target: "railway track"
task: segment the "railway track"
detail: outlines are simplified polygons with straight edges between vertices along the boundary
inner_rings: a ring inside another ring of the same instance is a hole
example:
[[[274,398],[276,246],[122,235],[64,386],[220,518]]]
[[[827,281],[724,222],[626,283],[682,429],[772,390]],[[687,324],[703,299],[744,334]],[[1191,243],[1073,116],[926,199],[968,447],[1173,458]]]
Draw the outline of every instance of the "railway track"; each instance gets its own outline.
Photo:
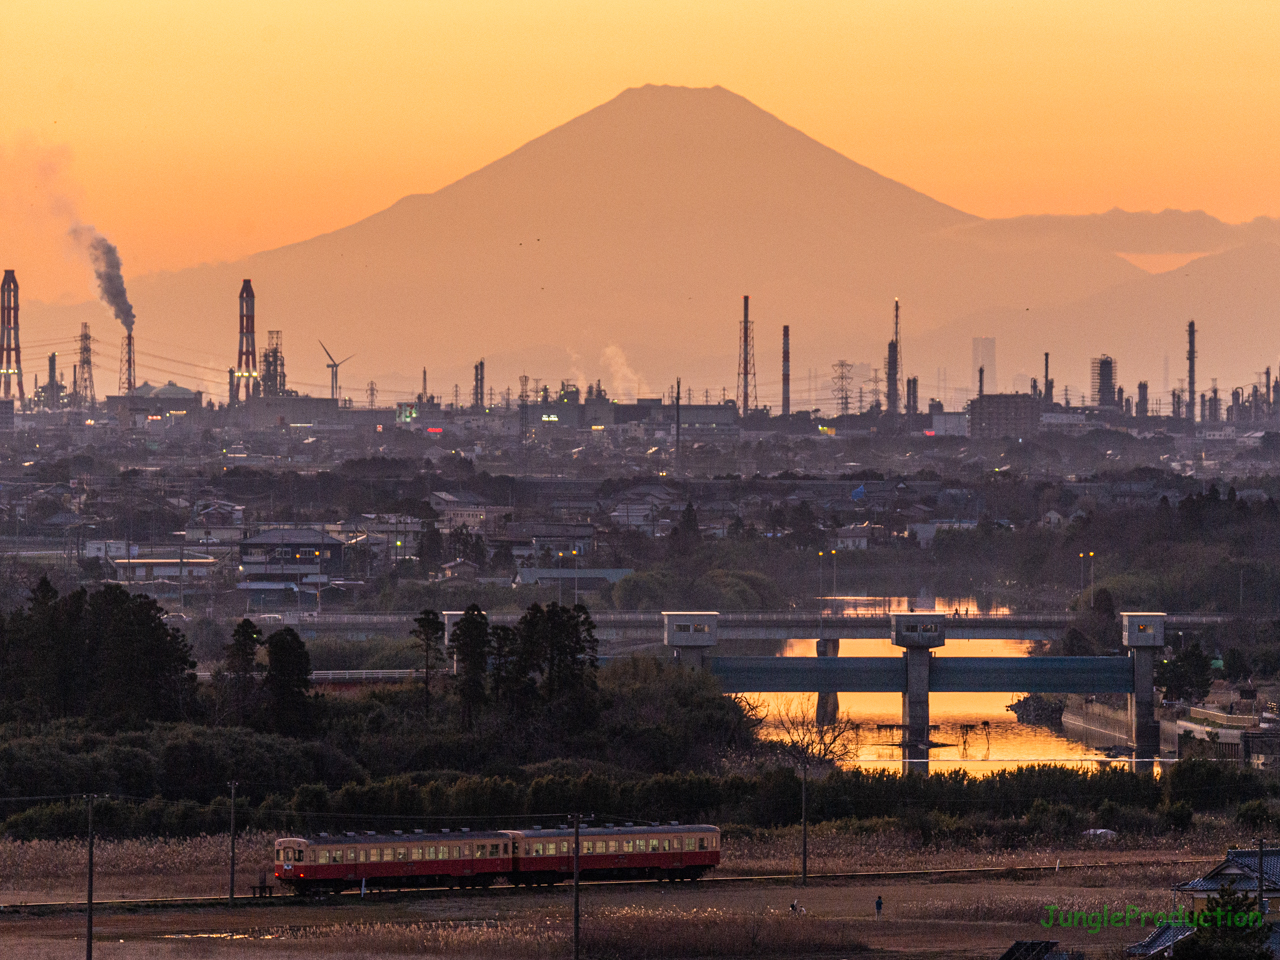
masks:
[[[1137,866],[1150,862],[1137,860],[1113,860],[1100,862],[986,867],[965,867],[907,870],[883,870],[809,874],[809,881],[921,879],[925,878],[1030,874]],[[94,900],[94,908],[145,909],[178,909],[226,905],[227,896],[213,896]],[[425,887],[367,891],[362,898],[381,901],[432,894],[460,893],[469,896],[498,895],[516,896],[525,892],[524,888],[501,884],[490,888],[458,891],[448,887]],[[332,902],[328,896],[281,895],[269,897],[238,897],[235,902],[236,907],[298,906],[305,904],[323,905]],[[798,874],[709,876],[696,881],[677,881],[683,885],[794,882],[800,879]],[[28,911],[44,912],[84,910],[87,901],[49,901],[0,904],[0,916]],[[582,881],[583,887],[609,887],[655,885],[663,881],[643,879],[636,880]],[[1221,858],[1202,857],[1159,861],[1160,865],[1185,865],[1218,862]],[[343,891],[339,896],[361,898],[359,890]],[[530,893],[545,892],[545,888],[531,888]],[[570,882],[563,882],[555,886],[570,888]]]

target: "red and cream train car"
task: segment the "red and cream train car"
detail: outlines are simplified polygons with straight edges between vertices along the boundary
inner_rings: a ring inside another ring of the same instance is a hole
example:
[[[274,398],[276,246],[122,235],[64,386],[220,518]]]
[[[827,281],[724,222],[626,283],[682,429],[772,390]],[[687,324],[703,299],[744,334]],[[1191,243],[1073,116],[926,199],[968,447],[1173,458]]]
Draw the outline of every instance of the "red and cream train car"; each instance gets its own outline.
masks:
[[[547,885],[573,878],[572,830],[563,826],[556,829],[421,832],[321,834],[311,838],[286,837],[275,841],[275,877],[298,892],[334,892],[357,887],[487,887],[503,876],[514,885]],[[629,826],[606,826],[581,829],[580,875],[587,880],[627,879],[694,880],[720,862],[720,830],[708,825]]]

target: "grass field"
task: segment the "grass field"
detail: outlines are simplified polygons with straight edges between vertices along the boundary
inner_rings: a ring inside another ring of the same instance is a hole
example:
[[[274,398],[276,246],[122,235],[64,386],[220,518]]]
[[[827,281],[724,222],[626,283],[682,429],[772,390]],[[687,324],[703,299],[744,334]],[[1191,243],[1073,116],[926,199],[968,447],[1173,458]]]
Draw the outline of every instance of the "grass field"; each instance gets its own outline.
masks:
[[[1160,837],[1135,837],[1101,844],[1080,839],[1019,849],[999,849],[982,842],[920,844],[919,839],[896,830],[862,832],[827,824],[809,830],[809,874],[899,870],[984,869],[1063,864],[1130,861],[1123,871],[1126,881],[1138,885],[1167,885],[1184,876],[1188,868],[1167,868],[1168,861],[1218,856],[1237,833],[1225,822],[1202,819],[1191,832]],[[95,898],[100,900],[160,897],[226,895],[228,881],[229,839],[224,835],[181,840],[98,841],[95,845]],[[81,841],[0,841],[0,905],[83,899],[88,849]],[[800,829],[728,831],[718,876],[799,875]],[[248,895],[263,871],[272,874],[272,834],[247,834],[237,839],[237,895]],[[1074,884],[1114,883],[1116,870],[1072,872]]]

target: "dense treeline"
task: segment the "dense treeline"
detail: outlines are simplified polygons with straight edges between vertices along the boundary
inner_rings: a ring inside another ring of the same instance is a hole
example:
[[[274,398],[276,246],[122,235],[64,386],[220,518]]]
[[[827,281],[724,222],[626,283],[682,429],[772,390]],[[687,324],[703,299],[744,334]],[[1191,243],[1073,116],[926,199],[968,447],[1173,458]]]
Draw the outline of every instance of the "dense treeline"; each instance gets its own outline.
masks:
[[[28,603],[0,620],[0,720],[36,726],[51,721],[83,717],[98,729],[132,728],[152,720],[179,720],[193,711],[196,691],[190,648],[182,633],[164,623],[164,611],[149,596],[133,595],[113,584],[91,593],[82,588],[61,597],[45,577],[32,590]]]
[[[694,773],[631,778],[618,773],[558,771],[536,766],[505,776],[470,776],[454,772],[407,775],[335,786],[322,782],[271,792],[260,801],[238,800],[237,822],[247,829],[315,832],[468,824],[476,828],[553,822],[571,812],[594,812],[601,821],[706,821],[750,827],[782,827],[798,822],[800,783],[792,769],[778,769],[722,776]],[[1066,836],[1089,824],[1132,832],[1163,832],[1190,827],[1194,812],[1223,810],[1238,803],[1255,822],[1266,810],[1267,783],[1252,770],[1195,760],[1181,763],[1161,779],[1113,767],[1090,772],[1042,764],[978,778],[960,771],[923,777],[882,770],[837,770],[808,786],[811,819],[900,826],[917,831],[926,842],[945,833],[998,834],[1012,842],[1033,834]],[[94,815],[107,835],[188,835],[226,830],[230,802],[223,796],[208,804],[157,798],[144,802],[101,801]],[[26,838],[74,835],[83,830],[84,802],[37,803],[11,814],[0,828],[9,835]]]
[[[1093,554],[1095,588],[1107,587],[1120,608],[1178,611],[1202,610],[1273,616],[1280,612],[1280,507],[1270,498],[1250,502],[1238,497],[1234,488],[1222,494],[1217,487],[1185,497],[1174,506],[1165,498],[1153,506],[1066,504],[1056,486],[1043,484],[1040,510],[1059,508],[1065,517],[1075,510],[1080,514],[1057,529],[1037,524],[1033,516],[1012,528],[993,522],[980,523],[976,530],[939,532],[935,545],[935,558],[941,572],[960,572],[975,586],[1000,582],[1030,592],[1045,584],[1077,588],[1090,572],[1081,568],[1079,553]]]

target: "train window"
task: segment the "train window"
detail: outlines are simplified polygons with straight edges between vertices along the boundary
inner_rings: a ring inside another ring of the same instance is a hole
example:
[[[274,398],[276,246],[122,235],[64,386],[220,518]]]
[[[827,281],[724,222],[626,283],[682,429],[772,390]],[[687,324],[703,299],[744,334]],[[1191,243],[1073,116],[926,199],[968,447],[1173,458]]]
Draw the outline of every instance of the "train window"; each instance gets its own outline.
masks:
[[[320,864],[328,864],[330,859],[330,852],[327,850],[320,850]]]
[[[419,861],[423,859],[423,848],[419,847],[415,847],[412,851],[412,860]]]
[[[704,851],[708,849],[706,836],[698,838],[698,849]]]
[[[286,848],[284,852],[284,860],[287,864],[293,862],[293,850],[290,848]]]
[[[541,856],[543,853],[543,843],[535,843],[533,849],[533,856]]]
[[[531,844],[526,841],[524,845],[524,855],[528,856],[531,855]]]
[[[614,840],[610,840],[608,843],[608,852],[612,853],[616,853],[618,850],[618,841]]]
[[[623,841],[623,852],[628,853],[633,852],[633,841],[629,839]]]
[[[462,854],[462,848],[459,846],[454,846],[452,849],[452,857],[456,859],[460,858]]]
[[[582,842],[582,848],[581,852],[584,854],[593,854],[593,841],[588,840]]]
[[[658,838],[651,838],[649,841],[649,852],[659,852],[660,842]]]
[[[344,856],[344,852],[340,849],[332,851],[332,863],[339,863],[343,862]]]
[[[509,843],[505,841],[502,845],[502,852],[504,856],[509,854]]]
[[[468,858],[472,857],[472,845],[468,843],[464,848],[464,856]]]
[[[484,844],[476,844],[476,858],[482,858],[486,857],[487,853],[487,846]]]
[[[427,859],[432,860],[437,859],[437,849],[434,845],[427,848]]]
[[[276,862],[283,862],[283,848],[277,848],[275,852],[276,854]]]
[[[569,842],[566,840],[560,842],[560,852],[563,854],[567,854],[569,851]]]
[[[382,853],[382,860],[385,862],[392,862],[395,858],[393,848],[383,848]]]
[[[496,843],[490,845],[489,854],[491,857],[495,857],[499,855],[499,845]]]
[[[670,842],[669,838],[664,838],[662,841],[662,852],[670,852]]]
[[[317,852],[314,848],[310,848],[308,852],[308,862],[313,863],[313,864],[317,862]]]
[[[359,862],[363,863],[368,861],[369,857],[369,853],[368,848],[362,848],[359,852]]]
[[[684,846],[685,850],[690,851],[695,849],[695,837],[686,837]]]
[[[407,848],[396,848],[396,861],[404,861],[407,857]]]

